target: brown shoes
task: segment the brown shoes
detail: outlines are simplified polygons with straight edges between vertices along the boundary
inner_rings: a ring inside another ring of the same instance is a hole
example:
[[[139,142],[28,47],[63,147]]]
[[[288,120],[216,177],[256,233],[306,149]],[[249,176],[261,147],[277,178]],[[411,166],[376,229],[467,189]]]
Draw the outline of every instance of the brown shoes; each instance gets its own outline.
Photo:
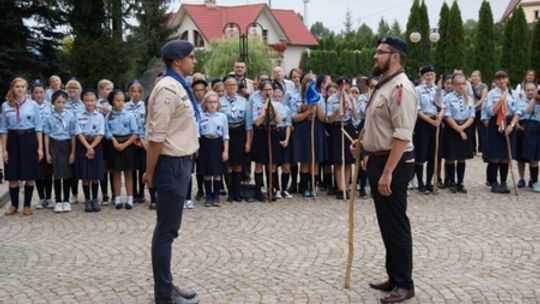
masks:
[[[399,303],[414,297],[414,289],[409,290],[402,288],[400,288],[396,287],[383,298],[381,299],[381,303]]]
[[[32,211],[31,207],[24,207],[23,210],[23,214],[24,216],[28,216],[32,215]]]
[[[370,283],[369,285],[372,289],[381,290],[379,291],[389,292],[393,290],[395,286],[392,284],[387,280],[388,281],[386,281],[379,283]]]
[[[8,216],[13,215],[17,213],[17,208],[13,207],[15,206],[12,206],[8,207],[5,211],[5,215]]]

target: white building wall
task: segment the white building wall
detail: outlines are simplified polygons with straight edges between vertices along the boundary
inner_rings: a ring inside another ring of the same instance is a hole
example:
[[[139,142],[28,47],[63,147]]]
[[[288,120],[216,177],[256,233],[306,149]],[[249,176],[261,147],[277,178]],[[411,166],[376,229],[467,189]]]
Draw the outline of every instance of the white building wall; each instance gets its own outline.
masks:
[[[188,30],[188,40],[193,43],[195,44],[194,37],[194,30],[198,30],[195,24],[190,16],[186,14],[182,20],[182,22],[173,36],[174,37],[179,39],[184,31]],[[205,49],[208,49],[209,45],[209,44],[205,37],[204,40]]]
[[[299,66],[300,61],[302,53],[308,48],[304,46],[291,46],[289,45],[287,49],[284,52],[283,57],[283,61],[281,62],[281,66],[285,74],[288,75],[289,71],[294,68]]]

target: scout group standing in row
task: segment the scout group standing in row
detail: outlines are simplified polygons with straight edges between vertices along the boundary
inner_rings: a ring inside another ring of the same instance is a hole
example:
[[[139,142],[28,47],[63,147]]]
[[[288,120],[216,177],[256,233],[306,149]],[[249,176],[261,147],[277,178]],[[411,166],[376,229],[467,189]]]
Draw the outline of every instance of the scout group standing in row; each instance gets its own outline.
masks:
[[[315,189],[324,189],[339,199],[345,198],[352,187],[350,181],[353,158],[349,149],[350,140],[342,136],[343,132],[354,138],[362,128],[370,92],[377,84],[377,77],[339,78],[334,84],[328,76],[305,74],[298,68],[291,70],[286,80],[280,67],[275,67],[271,74],[264,72],[258,73],[254,81],[247,79],[245,62],[237,60],[230,74],[209,84],[202,75],[193,75],[191,82],[193,94],[200,107],[199,131],[200,147],[196,169],[198,199],[205,195],[205,206],[220,206],[219,198],[224,178],[228,193],[228,201],[253,200],[242,193],[242,182],[250,175],[251,161],[255,163],[255,200],[266,201],[265,191],[274,198],[290,198],[296,191],[306,198],[315,196]],[[96,212],[109,201],[108,188],[110,178],[114,207],[132,209],[134,202],[145,202],[142,175],[146,166],[145,141],[146,124],[143,86],[136,80],[128,85],[128,97],[108,80],[99,81],[97,90],[83,88],[77,79],[69,80],[63,89],[60,77],[51,76],[48,89],[40,80],[29,85],[25,79],[18,77],[12,80],[2,110],[0,125],[6,176],[12,205],[6,209],[6,215],[14,215],[19,209],[19,181],[24,181],[24,215],[32,215],[31,202],[35,182],[40,199],[36,209],[48,207],[59,213],[68,212],[76,201],[81,179],[87,212]],[[423,193],[433,193],[436,187],[462,193],[467,193],[464,183],[465,162],[479,152],[487,164],[486,182],[494,193],[508,193],[509,146],[512,158],[518,161],[519,188],[528,186],[539,192],[538,175],[538,161],[540,157],[540,105],[534,71],[528,71],[523,82],[513,89],[504,70],[497,71],[491,90],[482,82],[480,72],[475,70],[468,80],[461,71],[442,75],[438,84],[434,68],[430,66],[420,68],[421,80],[417,87],[418,115],[413,139],[415,148],[416,174],[413,186]],[[367,152],[362,157],[359,188],[361,197],[365,197]],[[305,97],[311,85],[321,94],[319,99],[308,102]],[[269,193],[263,187],[265,170],[267,182],[271,182],[273,190]],[[122,175],[124,179],[127,197],[122,202],[121,189]],[[149,189],[151,208],[155,207],[155,189]],[[185,208],[193,208],[190,185]],[[529,182],[525,183],[524,172],[526,162],[530,170]],[[102,201],[97,200],[99,184],[101,184]],[[55,204],[50,200],[54,184]],[[316,176],[314,186],[311,174]]]

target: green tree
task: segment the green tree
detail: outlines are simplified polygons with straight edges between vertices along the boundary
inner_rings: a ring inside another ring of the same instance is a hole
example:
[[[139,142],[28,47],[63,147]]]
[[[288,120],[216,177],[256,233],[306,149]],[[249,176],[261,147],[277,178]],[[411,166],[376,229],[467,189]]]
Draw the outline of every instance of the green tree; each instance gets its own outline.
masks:
[[[448,25],[448,31],[446,39],[447,39],[448,47],[445,60],[446,60],[448,69],[463,68],[465,61],[465,53],[464,34],[463,23],[459,7],[456,0],[454,0],[450,10]]]
[[[395,19],[391,26],[390,35],[393,36],[398,37],[402,37],[402,32],[401,27],[398,21],[396,20]]]
[[[503,36],[502,45],[500,64],[500,68],[510,69],[512,60],[513,42],[512,38],[513,32],[513,13],[507,20],[504,26],[504,32]]]
[[[238,50],[238,39],[221,39],[214,43],[211,54],[209,55],[205,69],[206,74],[212,79],[222,77],[230,72],[235,60],[239,57]],[[252,78],[257,72],[264,71],[270,72],[272,68],[271,58],[275,57],[275,52],[268,47],[261,39],[255,38],[249,38],[248,59],[247,68],[248,77]]]
[[[353,29],[352,14],[350,10],[351,9],[347,9],[345,17],[344,26],[344,31],[343,33],[345,37],[349,36],[353,34]]]
[[[495,34],[495,30],[492,11],[490,6],[489,1],[483,0],[479,13],[479,18],[475,40],[475,45],[473,57],[474,60],[473,69],[479,69],[485,79],[491,79],[495,72],[496,66],[495,67],[496,61],[496,51],[495,44],[496,46]]]
[[[389,25],[384,19],[382,16],[381,18],[378,25],[377,32],[377,36],[380,37],[387,36],[391,34],[391,29]]]
[[[464,64],[463,69],[466,74],[468,74],[474,70],[474,60],[475,48],[476,42],[475,42],[477,26],[477,21],[470,19],[463,24],[464,34],[465,56]]]
[[[530,62],[529,59],[530,36],[525,14],[522,7],[518,6],[513,12],[512,45],[512,58],[509,71],[512,83],[517,83],[521,81],[524,73],[529,67]]]
[[[449,46],[447,38],[449,29],[449,19],[450,9],[446,2],[443,2],[439,15],[439,20],[438,25],[441,38],[435,47],[434,54],[434,61],[436,69],[439,73],[443,73],[449,70],[448,65],[446,61],[446,54],[448,50]]]
[[[407,62],[407,71],[412,75],[417,75],[417,72],[420,66],[429,62],[430,43],[428,38],[429,32],[429,21],[427,12],[427,8],[424,2],[420,4],[418,0],[414,0],[407,24],[407,37],[409,37],[412,32],[417,31],[421,34],[421,40],[417,43],[410,43],[410,49]]]
[[[534,24],[532,35],[531,44],[531,53],[530,58],[531,66],[535,71],[540,72],[540,60],[537,59],[540,58],[540,19],[537,19],[535,23]]]
[[[317,21],[310,27],[310,31],[317,39],[321,39],[321,38],[329,35],[331,31],[327,28],[324,25],[321,21]]]
[[[370,47],[374,45],[376,41],[376,39],[375,35],[370,27],[364,23],[358,28],[356,35],[357,43],[358,44],[354,47],[357,48]]]

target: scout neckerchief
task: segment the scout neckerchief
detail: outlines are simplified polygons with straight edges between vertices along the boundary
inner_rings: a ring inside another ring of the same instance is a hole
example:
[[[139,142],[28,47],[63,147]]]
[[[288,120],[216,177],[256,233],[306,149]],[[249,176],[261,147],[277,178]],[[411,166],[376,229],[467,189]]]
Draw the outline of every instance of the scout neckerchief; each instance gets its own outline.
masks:
[[[401,67],[400,69],[384,78],[381,79],[375,87],[373,91],[372,90],[371,95],[368,102],[366,106],[366,112],[374,97],[376,92],[385,84],[400,74],[404,72],[404,71]],[[400,97],[402,96],[397,96]]]
[[[17,102],[16,107],[16,117],[17,123],[19,123],[21,119],[20,110],[26,101],[28,99],[23,99],[25,100],[20,103]]]
[[[194,110],[195,114],[196,121],[200,121],[200,112],[197,106],[197,104],[196,100],[193,95],[191,89],[186,82],[183,77],[176,72],[170,69],[167,69],[165,75],[165,76],[169,76],[179,82],[187,93],[191,102],[193,110]]]
[[[67,129],[66,122],[64,119],[65,111],[63,111],[59,113],[55,111],[53,114],[53,115],[57,120],[57,125],[62,126],[63,128],[63,130],[65,130]]]

